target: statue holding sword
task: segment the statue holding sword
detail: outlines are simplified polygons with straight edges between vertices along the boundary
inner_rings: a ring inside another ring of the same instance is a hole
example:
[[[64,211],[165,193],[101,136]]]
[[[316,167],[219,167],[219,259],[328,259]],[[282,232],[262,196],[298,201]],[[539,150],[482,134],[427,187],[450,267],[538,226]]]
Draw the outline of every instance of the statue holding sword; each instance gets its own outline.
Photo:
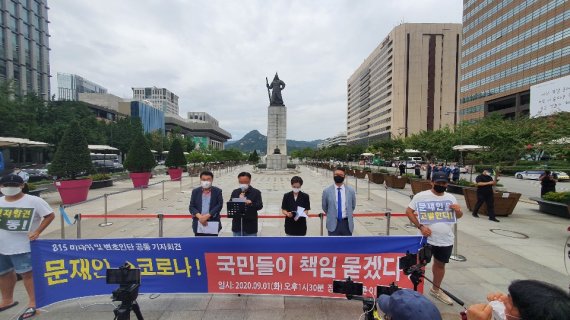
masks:
[[[266,86],[268,90],[268,94],[270,102],[270,106],[284,106],[283,100],[282,97],[281,92],[285,87],[285,83],[281,80],[279,78],[277,73],[276,73],[274,78],[270,85],[266,76]],[[273,89],[270,95],[269,89]]]

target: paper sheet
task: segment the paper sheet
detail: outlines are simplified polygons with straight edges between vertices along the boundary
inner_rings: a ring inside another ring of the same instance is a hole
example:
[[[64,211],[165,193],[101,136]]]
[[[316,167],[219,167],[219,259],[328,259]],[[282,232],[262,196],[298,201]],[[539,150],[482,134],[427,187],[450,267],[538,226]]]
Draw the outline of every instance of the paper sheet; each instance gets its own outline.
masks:
[[[308,218],[307,214],[305,212],[305,208],[298,206],[297,211],[297,213],[294,219],[296,222],[299,218],[303,217]]]
[[[243,198],[232,198],[232,202],[245,202],[247,200],[244,196]]]
[[[197,233],[212,234],[218,234],[219,228],[219,222],[217,221],[208,221],[206,226],[202,225],[202,223],[198,222]]]

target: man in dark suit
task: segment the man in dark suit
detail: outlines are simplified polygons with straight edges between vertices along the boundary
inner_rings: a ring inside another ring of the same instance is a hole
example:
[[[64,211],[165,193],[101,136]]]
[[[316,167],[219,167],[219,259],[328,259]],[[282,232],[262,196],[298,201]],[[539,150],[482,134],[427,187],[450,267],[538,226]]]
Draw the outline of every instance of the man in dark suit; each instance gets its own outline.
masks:
[[[193,217],[192,228],[195,236],[218,236],[218,234],[209,233],[204,233],[198,232],[198,225],[207,226],[209,222],[218,222],[218,233],[221,229],[220,213],[223,206],[223,202],[222,189],[212,186],[213,178],[213,173],[209,171],[203,171],[200,175],[200,182],[201,186],[194,189],[192,191],[189,208],[190,213]]]
[[[232,231],[234,236],[257,236],[258,230],[258,210],[262,210],[263,206],[261,192],[250,185],[251,181],[251,174],[247,172],[242,172],[238,174],[239,188],[232,191],[231,198],[232,201],[238,198],[245,202],[246,211],[246,215],[244,218],[238,217],[234,217],[232,221]],[[242,227],[242,218],[243,220],[243,230]]]
[[[323,190],[322,199],[322,208],[326,215],[326,225],[329,236],[352,236],[354,226],[353,215],[356,205],[356,196],[353,188],[344,184],[345,172],[343,168],[337,168],[334,172],[334,184]]]

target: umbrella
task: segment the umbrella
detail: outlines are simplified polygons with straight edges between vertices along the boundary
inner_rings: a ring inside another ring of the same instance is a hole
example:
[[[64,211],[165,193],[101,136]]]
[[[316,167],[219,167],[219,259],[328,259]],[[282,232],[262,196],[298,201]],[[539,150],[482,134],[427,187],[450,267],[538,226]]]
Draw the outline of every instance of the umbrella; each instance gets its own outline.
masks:
[[[120,150],[111,146],[105,145],[88,145],[89,150],[94,151],[118,151]]]
[[[374,156],[374,154],[372,153],[366,152],[368,153],[362,153],[361,156],[369,157],[370,156]]]
[[[459,151],[485,151],[489,150],[489,147],[485,146],[471,145],[457,145],[452,147],[452,150]]]

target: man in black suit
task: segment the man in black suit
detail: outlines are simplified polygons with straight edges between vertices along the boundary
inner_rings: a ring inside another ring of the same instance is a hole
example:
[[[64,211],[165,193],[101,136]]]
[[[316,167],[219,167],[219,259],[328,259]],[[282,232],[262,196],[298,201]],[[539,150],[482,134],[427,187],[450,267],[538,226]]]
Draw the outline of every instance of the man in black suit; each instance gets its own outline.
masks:
[[[212,186],[213,180],[213,173],[209,171],[204,171],[200,173],[200,186],[192,190],[189,208],[190,213],[193,217],[192,228],[195,236],[218,236],[218,234],[208,233],[204,233],[198,232],[198,225],[207,226],[209,222],[218,222],[218,233],[221,229],[220,214],[223,204],[222,189]]]
[[[232,221],[232,231],[234,236],[257,236],[258,230],[258,213],[257,211],[262,209],[263,205],[261,193],[258,189],[251,187],[251,174],[247,172],[242,172],[238,174],[239,188],[232,191],[231,198],[232,201],[238,198],[245,202],[246,212],[246,216],[242,218],[241,217],[234,217]],[[243,218],[243,231],[242,228],[242,220]]]

